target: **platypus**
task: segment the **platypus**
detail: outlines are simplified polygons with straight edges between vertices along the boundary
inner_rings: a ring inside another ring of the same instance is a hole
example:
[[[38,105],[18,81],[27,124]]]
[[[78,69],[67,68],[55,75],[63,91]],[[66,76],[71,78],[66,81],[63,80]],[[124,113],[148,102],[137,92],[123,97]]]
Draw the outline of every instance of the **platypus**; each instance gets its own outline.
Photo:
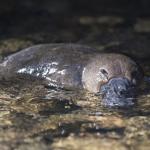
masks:
[[[96,93],[100,93],[103,98],[103,104],[110,106],[119,106],[132,105],[135,94],[135,90],[139,83],[142,78],[143,74],[139,66],[130,58],[124,55],[115,53],[100,53],[97,49],[86,46],[75,44],[69,44],[63,43],[61,44],[41,44],[29,47],[22,50],[18,52],[6,57],[0,64],[0,80],[8,80],[15,77],[20,76],[31,76],[36,78],[47,84],[49,86],[53,86],[63,88],[74,88],[85,89],[91,92]]]

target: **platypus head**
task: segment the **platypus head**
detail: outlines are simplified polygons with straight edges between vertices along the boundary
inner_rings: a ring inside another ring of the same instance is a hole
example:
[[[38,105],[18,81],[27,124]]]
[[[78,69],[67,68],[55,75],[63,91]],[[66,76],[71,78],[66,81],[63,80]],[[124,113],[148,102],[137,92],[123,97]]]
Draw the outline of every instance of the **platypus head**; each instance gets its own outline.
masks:
[[[92,92],[97,93],[101,93],[102,95],[103,100],[103,104],[107,106],[117,106],[121,107],[130,106],[134,104],[134,102],[136,94],[136,88],[142,78],[142,71],[141,71],[136,63],[128,57],[120,54],[116,54],[111,53],[107,54],[102,54],[98,55],[91,59],[91,60],[84,69],[83,71],[82,80],[84,88]]]

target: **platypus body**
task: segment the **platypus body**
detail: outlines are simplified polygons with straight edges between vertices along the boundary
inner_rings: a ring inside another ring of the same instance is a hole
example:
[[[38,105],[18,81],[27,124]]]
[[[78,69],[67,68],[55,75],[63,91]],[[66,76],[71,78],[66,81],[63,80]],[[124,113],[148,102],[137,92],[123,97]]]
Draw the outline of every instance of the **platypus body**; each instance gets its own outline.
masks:
[[[95,93],[102,93],[104,100],[104,105],[115,106],[119,106],[130,105],[134,103],[130,100],[134,97],[133,94],[133,90],[137,86],[139,82],[142,78],[142,73],[139,67],[133,60],[128,57],[121,54],[109,53],[101,53],[97,50],[93,48],[86,46],[75,44],[41,44],[24,49],[20,51],[5,58],[3,62],[0,65],[0,80],[6,79],[5,80],[22,75],[24,76],[27,75],[40,79],[45,82],[48,86],[52,86],[64,88],[82,88]]]

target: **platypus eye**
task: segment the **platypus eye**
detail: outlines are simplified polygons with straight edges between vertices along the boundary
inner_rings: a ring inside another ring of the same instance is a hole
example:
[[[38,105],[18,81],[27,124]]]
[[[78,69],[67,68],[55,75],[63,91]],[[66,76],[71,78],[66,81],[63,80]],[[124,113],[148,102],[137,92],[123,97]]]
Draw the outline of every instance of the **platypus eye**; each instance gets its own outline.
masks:
[[[108,77],[108,72],[104,69],[100,69],[101,73],[106,76]]]
[[[108,72],[104,69],[101,68],[99,71],[99,75],[101,80],[106,80],[104,81],[108,80]]]

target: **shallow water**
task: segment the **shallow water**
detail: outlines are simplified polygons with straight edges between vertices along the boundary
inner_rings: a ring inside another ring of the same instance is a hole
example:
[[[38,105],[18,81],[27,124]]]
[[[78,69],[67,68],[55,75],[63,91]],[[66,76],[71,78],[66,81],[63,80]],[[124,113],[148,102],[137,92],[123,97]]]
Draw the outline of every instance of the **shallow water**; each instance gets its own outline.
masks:
[[[38,81],[22,80],[14,80],[7,82],[0,82],[0,150],[81,150],[150,150],[150,82],[149,78],[140,87],[137,103],[134,107],[122,109],[102,107],[101,102],[101,98],[85,91],[54,89],[49,89],[40,84]],[[83,44],[95,47],[100,51],[111,52],[120,52],[136,58],[144,70],[145,75],[150,77],[150,63],[149,59],[150,53],[150,18],[147,16],[135,15],[134,11],[140,10],[133,4],[128,10],[122,3],[123,7],[116,7],[112,9],[112,4],[106,8],[107,2],[105,6],[95,3],[92,7],[96,15],[92,14],[91,9],[87,9],[84,13],[83,7],[75,13],[71,6],[70,1],[56,1],[56,3],[49,1],[41,5],[41,1],[38,6],[32,1],[22,4],[21,1],[16,1],[14,11],[5,12],[1,13],[3,9],[11,7],[13,5],[7,5],[0,10],[0,32],[0,60],[2,55],[7,55],[32,45],[43,43],[51,43],[70,42]],[[105,9],[106,13],[97,13],[102,10]],[[109,10],[114,10],[115,13],[109,13]]]
[[[118,108],[112,108],[104,107],[101,103],[101,97],[88,92],[75,89],[70,90],[50,88],[41,85],[39,81],[33,80],[20,79],[9,81],[5,81],[1,82],[0,87],[0,146],[4,149],[9,149],[13,148],[18,149],[50,149],[61,149],[70,150],[83,149],[87,150],[92,149],[124,149],[140,149],[144,150],[149,148],[150,144],[149,140],[150,136],[150,97],[149,93],[150,87],[149,78],[146,78],[139,90],[139,95],[136,104],[132,107],[122,109]]]

